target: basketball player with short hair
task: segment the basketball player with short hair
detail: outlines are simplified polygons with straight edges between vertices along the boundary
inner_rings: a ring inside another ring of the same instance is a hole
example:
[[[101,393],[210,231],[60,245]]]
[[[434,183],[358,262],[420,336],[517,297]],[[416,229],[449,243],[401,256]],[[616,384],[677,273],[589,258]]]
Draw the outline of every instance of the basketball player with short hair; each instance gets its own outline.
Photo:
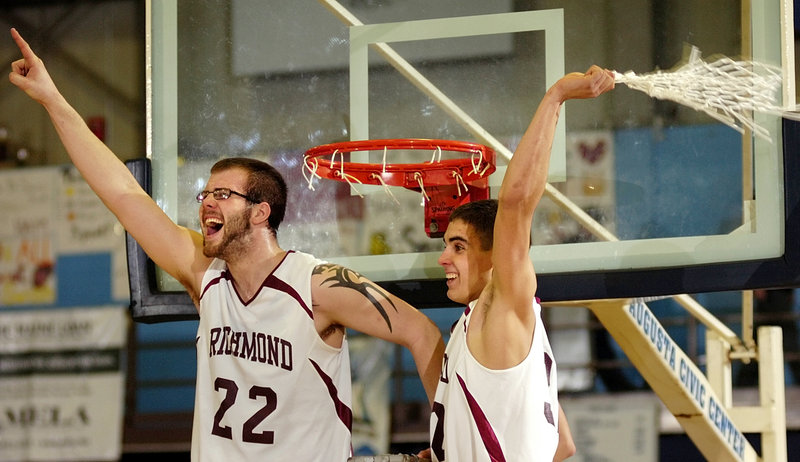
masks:
[[[10,33],[24,56],[13,63],[9,80],[45,108],[72,160],[89,185],[158,266],[183,284],[195,303],[200,317],[197,336],[197,378],[192,444],[192,461],[251,460],[345,461],[351,454],[351,380],[345,328],[349,328],[405,346],[411,351],[429,399],[435,391],[444,346],[439,329],[419,311],[353,271],[279,246],[276,234],[285,212],[287,189],[281,174],[264,162],[241,158],[221,160],[213,168],[204,190],[197,195],[202,233],[175,224],[140,186],[124,164],[89,129],[81,117],[59,93],[44,65],[14,28]]]
[[[468,306],[453,328],[447,346],[430,422],[432,459],[436,461],[546,461],[561,460],[574,454],[575,449],[564,414],[558,403],[555,362],[540,315],[541,308],[535,297],[537,285],[534,268],[529,256],[531,227],[534,211],[545,190],[551,149],[561,105],[565,100],[596,97],[614,88],[614,74],[593,65],[585,74],[574,73],[564,76],[547,91],[508,165],[497,199],[467,203],[453,211],[444,238],[445,248],[438,260],[445,271],[448,298]]]

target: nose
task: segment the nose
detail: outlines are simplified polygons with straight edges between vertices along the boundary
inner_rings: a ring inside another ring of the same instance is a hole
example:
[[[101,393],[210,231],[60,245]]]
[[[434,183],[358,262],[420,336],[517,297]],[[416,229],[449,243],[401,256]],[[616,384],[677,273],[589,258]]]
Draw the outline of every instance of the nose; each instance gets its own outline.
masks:
[[[213,195],[209,194],[209,195],[205,197],[202,201],[198,203],[200,213],[201,212],[206,209],[211,209],[217,207],[217,202],[213,197]]]
[[[439,265],[444,267],[449,261],[448,249],[446,247],[441,253],[437,260],[437,262]]]

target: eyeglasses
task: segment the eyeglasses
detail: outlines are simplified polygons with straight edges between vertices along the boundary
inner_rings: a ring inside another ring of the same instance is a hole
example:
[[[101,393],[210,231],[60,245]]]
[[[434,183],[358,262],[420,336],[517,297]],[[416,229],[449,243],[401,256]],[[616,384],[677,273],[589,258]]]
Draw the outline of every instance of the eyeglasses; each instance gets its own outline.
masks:
[[[196,197],[196,200],[201,204],[208,195],[212,195],[214,199],[218,201],[227,199],[233,194],[241,197],[252,203],[257,203],[261,202],[250,197],[244,194],[234,191],[228,188],[217,188],[212,191],[204,190],[199,193]]]

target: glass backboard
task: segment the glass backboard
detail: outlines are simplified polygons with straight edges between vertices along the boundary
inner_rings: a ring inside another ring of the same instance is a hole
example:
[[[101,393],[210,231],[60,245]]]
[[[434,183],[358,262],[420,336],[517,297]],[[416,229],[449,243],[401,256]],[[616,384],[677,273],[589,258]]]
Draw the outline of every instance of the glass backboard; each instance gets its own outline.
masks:
[[[396,138],[429,138],[479,142],[497,151],[498,168],[489,180],[495,198],[506,164],[545,90],[567,72],[586,70],[591,65],[643,74],[680,65],[689,46],[696,46],[706,58],[718,55],[750,59],[783,69],[783,104],[794,106],[794,24],[782,22],[793,2],[770,0],[732,5],[729,1],[605,2],[562,1],[368,0],[333,1],[185,0],[148,3],[148,161],[131,166],[143,178],[151,175],[153,197],[178,223],[198,230],[196,194],[204,185],[212,164],[225,156],[251,156],[267,161],[284,173],[290,188],[287,217],[278,234],[282,248],[304,251],[359,271],[420,307],[448,306],[442,272],[436,261],[443,243],[426,235],[420,193],[397,187],[390,196],[380,188],[360,188],[357,195],[347,183],[317,179],[310,183],[302,171],[304,151],[318,145],[349,140]],[[742,133],[696,110],[656,99],[621,85],[598,99],[566,102],[557,131],[548,190],[534,218],[531,251],[539,277],[539,296],[545,300],[570,300],[691,293],[800,284],[797,253],[797,188],[784,177],[798,171],[797,126],[776,116],[757,114],[755,120],[769,131],[769,140]],[[131,274],[142,320],[195,314],[177,282],[159,273],[140,253]],[[388,162],[418,163],[430,159],[430,152],[393,153]],[[360,153],[353,161],[379,163],[382,152]]]

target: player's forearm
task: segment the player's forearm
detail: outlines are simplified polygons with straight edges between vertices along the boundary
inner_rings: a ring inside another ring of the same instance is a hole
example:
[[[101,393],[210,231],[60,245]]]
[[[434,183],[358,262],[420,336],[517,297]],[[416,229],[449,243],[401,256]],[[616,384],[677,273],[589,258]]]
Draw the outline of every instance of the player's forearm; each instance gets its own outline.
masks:
[[[55,94],[42,103],[49,115],[56,131],[70,158],[89,185],[108,206],[113,209],[113,204],[119,199],[120,195],[132,192],[139,193],[140,187],[125,165],[116,156],[89,128],[78,112],[59,94]]]
[[[570,73],[560,79],[546,92],[533,118],[508,166],[500,192],[501,198],[505,197],[512,203],[520,200],[524,204],[535,206],[545,189],[549,164],[550,155],[561,106],[564,101],[571,99],[593,98],[614,88],[614,73],[592,65],[586,73]]]
[[[77,111],[70,105],[59,91],[49,75],[42,60],[37,56],[15,28],[10,31],[13,39],[23,57],[12,62],[12,71],[9,75],[9,81],[23,91],[31,98],[41,104],[48,113],[57,132],[70,157],[89,185],[107,205],[113,204],[122,196],[132,192],[141,196],[141,190],[133,177],[123,163],[93,134]]]
[[[433,403],[440,376],[445,346],[441,334],[439,330],[432,321],[428,321],[423,333],[418,338],[416,342],[408,346],[409,350],[412,354],[421,380],[431,406]]]
[[[555,134],[555,130],[559,117],[562,101],[554,85],[545,95],[541,101],[508,166],[499,194],[499,200],[504,201],[534,201],[533,205],[543,193],[546,183],[550,160],[550,154]]]

